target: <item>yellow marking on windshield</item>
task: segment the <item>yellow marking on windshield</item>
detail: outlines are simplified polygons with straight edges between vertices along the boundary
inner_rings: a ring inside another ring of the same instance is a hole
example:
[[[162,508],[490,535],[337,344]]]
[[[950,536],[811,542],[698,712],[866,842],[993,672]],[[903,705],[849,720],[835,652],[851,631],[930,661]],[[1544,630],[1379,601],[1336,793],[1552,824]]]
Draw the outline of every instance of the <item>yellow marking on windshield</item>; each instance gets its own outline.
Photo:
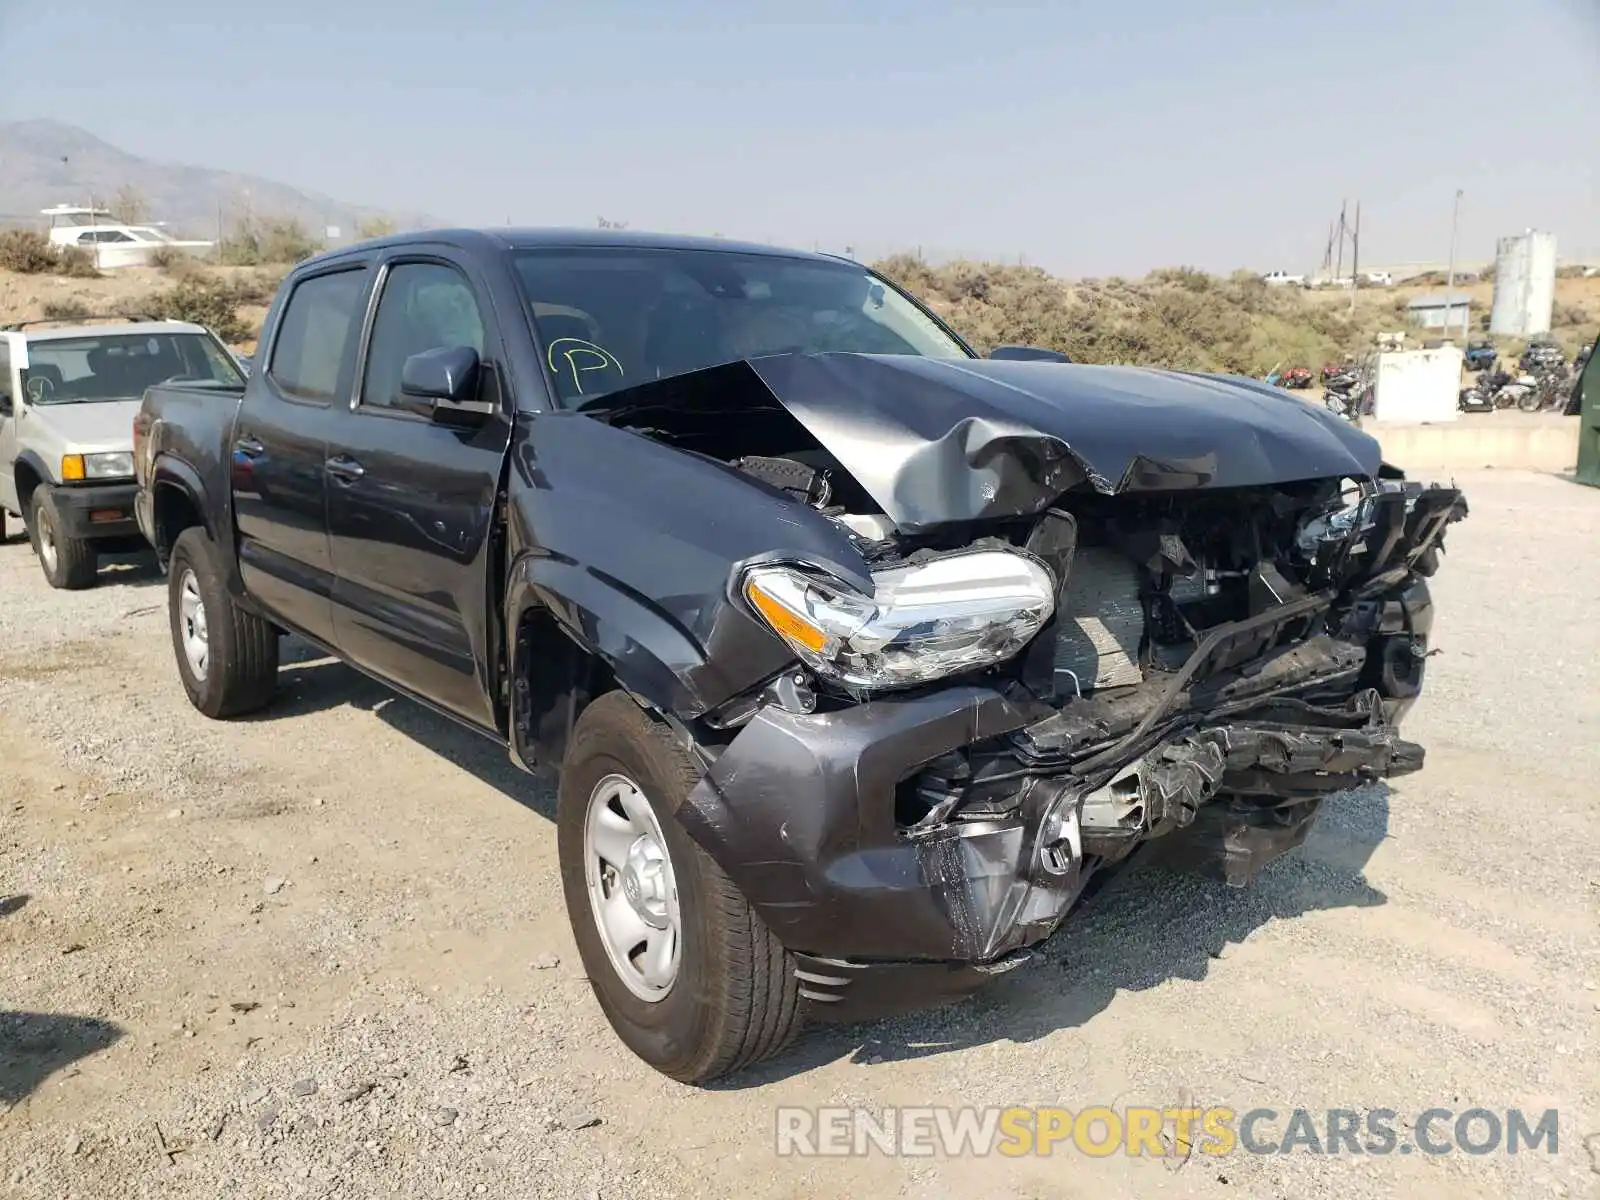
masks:
[[[557,363],[558,357],[563,361],[579,394],[584,394],[583,374],[591,371],[612,370],[619,374],[625,374],[624,367],[617,358],[606,349],[591,342],[575,338],[560,338],[551,342],[547,350],[547,362],[552,372],[559,377],[563,367]]]

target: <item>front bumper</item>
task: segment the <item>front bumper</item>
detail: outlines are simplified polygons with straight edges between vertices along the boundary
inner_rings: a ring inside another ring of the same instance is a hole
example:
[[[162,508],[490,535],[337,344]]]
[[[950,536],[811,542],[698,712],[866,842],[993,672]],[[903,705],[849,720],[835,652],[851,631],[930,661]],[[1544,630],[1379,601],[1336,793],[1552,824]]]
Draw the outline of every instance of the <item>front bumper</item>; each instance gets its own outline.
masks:
[[[801,990],[823,1017],[861,1019],[963,993],[1013,965],[1056,930],[1095,872],[1145,845],[1161,845],[1174,862],[1240,885],[1305,838],[1327,793],[1420,768],[1422,749],[1398,738],[1396,723],[1420,685],[1421,658],[1431,608],[1421,580],[1365,614],[1367,646],[1319,638],[1199,683],[1174,683],[1154,705],[1123,716],[1124,733],[1106,733],[1116,702],[1100,711],[1087,698],[1058,711],[983,687],[958,686],[809,715],[765,707],[723,749],[679,811],[680,818],[798,961]],[[976,754],[985,759],[946,807],[915,807],[949,781],[929,765]],[[1265,618],[1239,623],[1208,652],[1225,658],[1271,627]]]
[[[78,539],[141,537],[141,531],[135,516],[135,503],[139,490],[135,483],[89,483],[52,487],[49,497],[63,535]]]

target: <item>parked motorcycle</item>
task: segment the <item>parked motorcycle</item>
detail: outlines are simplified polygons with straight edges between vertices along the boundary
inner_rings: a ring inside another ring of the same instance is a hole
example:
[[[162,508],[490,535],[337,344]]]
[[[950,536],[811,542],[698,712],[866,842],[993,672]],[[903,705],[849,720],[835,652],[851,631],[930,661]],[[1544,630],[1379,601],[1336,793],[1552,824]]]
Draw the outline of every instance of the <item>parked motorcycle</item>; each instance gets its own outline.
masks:
[[[1498,389],[1493,396],[1495,407],[1501,409],[1515,407],[1522,408],[1523,402],[1528,395],[1537,395],[1538,387],[1538,380],[1532,374],[1523,374]]]
[[[1324,375],[1323,384],[1325,391],[1347,395],[1356,389],[1360,382],[1360,374],[1352,368],[1344,368],[1330,376]]]
[[[1357,403],[1351,396],[1334,392],[1325,392],[1324,397],[1325,407],[1336,416],[1353,424],[1359,424],[1357,408]]]
[[[1564,369],[1566,365],[1565,356],[1559,345],[1549,341],[1535,341],[1525,348],[1519,360],[1519,365],[1524,372],[1534,372],[1549,369]]]
[[[1535,382],[1534,389],[1530,392],[1519,395],[1517,405],[1520,410],[1526,412],[1557,411],[1565,408],[1574,376],[1564,367],[1558,368],[1549,367],[1533,373]]]
[[[1475,383],[1469,387],[1461,389],[1458,395],[1458,410],[1465,413],[1480,413],[1493,412],[1495,408],[1493,392],[1481,383]]]

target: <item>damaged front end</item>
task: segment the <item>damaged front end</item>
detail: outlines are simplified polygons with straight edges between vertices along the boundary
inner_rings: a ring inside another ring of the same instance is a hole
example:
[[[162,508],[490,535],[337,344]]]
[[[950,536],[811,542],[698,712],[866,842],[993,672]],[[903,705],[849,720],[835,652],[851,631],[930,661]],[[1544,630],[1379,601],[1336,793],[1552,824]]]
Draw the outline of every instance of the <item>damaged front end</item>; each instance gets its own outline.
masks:
[[[910,365],[806,360],[717,368],[676,395],[748,387],[733,438],[689,404],[634,393],[613,402],[607,419],[735,467],[761,486],[835,521],[871,574],[849,580],[780,550],[733,564],[725,601],[787,645],[792,665],[685,724],[709,765],[679,816],[799,961],[802,990],[822,1015],[856,1019],[957,994],[1016,964],[1055,930],[1092,878],[1140,849],[1239,886],[1304,839],[1329,793],[1420,769],[1423,749],[1399,737],[1397,726],[1419,692],[1433,615],[1428,590],[1447,526],[1467,513],[1460,491],[1391,479],[1366,435],[1326,424],[1307,406],[1221,381],[1050,364]],[[1106,425],[1113,400],[1133,395],[1183,417],[1147,425],[1148,410]],[[921,383],[924,409],[885,399],[882,377],[904,370]],[[871,413],[921,413],[917,419],[871,421]],[[1208,418],[1207,403],[1239,406]]]

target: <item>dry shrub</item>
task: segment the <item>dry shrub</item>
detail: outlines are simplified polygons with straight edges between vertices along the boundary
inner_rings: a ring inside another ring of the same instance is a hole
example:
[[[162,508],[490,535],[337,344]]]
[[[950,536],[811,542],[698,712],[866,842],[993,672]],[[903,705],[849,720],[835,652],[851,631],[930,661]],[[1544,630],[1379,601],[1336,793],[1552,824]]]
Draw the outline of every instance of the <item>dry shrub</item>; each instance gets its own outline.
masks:
[[[75,296],[47,301],[42,305],[43,316],[50,320],[80,320],[92,315],[92,310]]]
[[[218,260],[226,265],[248,266],[297,263],[319,252],[323,247],[307,233],[301,222],[292,218],[246,218],[238,223],[232,234],[222,240],[217,247]]]
[[[1261,375],[1276,366],[1315,365],[1366,345],[1376,330],[1394,322],[1394,307],[1367,304],[1351,319],[1343,305],[1330,304],[1294,289],[1272,288],[1250,271],[1220,277],[1189,267],[1164,268],[1136,281],[1117,277],[1068,283],[1035,267],[964,262],[932,266],[915,255],[899,255],[876,264],[878,270],[926,302],[981,352],[1005,343],[1037,345],[1065,352],[1078,361]]]
[[[59,247],[52,245],[44,234],[30,230],[15,229],[0,232],[0,269],[23,274],[53,274],[84,278],[99,277],[90,251],[76,247]]]
[[[180,279],[170,288],[151,293],[123,307],[126,315],[185,321],[207,326],[225,342],[236,343],[252,337],[256,332],[237,312],[240,301],[238,290],[228,282],[203,273],[196,273]]]

